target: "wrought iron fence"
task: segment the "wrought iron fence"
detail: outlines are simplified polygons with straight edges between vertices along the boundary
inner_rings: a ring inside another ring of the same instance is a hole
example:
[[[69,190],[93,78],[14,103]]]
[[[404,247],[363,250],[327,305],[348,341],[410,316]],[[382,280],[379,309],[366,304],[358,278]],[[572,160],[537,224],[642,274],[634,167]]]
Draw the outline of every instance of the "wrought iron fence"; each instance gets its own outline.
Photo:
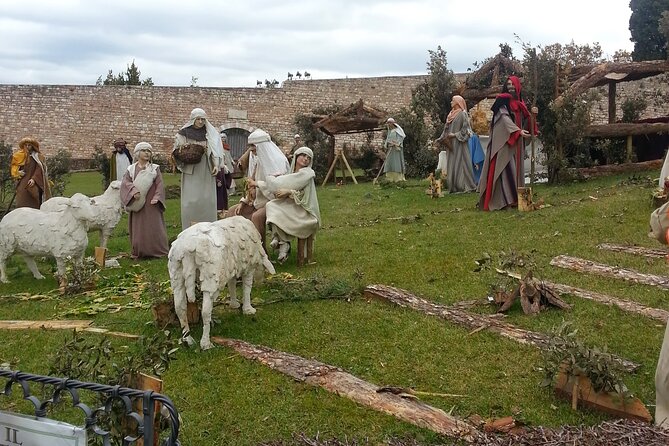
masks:
[[[104,446],[111,446],[111,432],[102,428],[99,416],[111,416],[114,403],[120,403],[123,410],[123,415],[136,423],[135,432],[126,434],[122,440],[122,445],[134,445],[142,437],[145,446],[152,446],[159,433],[154,431],[154,420],[156,413],[156,403],[160,403],[169,415],[165,417],[170,426],[169,436],[161,445],[166,446],[180,446],[178,439],[180,423],[178,413],[171,399],[164,395],[150,390],[145,391],[117,386],[111,386],[94,383],[83,382],[66,378],[62,378],[29,374],[20,371],[0,370],[0,377],[8,379],[2,394],[10,396],[13,385],[17,383],[21,386],[24,400],[28,400],[33,404],[36,417],[46,417],[48,406],[58,403],[65,391],[72,397],[72,405],[82,411],[85,416],[85,428],[101,438]],[[104,404],[97,408],[92,408],[80,401],[78,389],[84,389],[101,394],[104,398]],[[54,386],[53,394],[49,399],[42,401],[31,393],[29,382],[33,382]],[[133,407],[133,401],[141,401],[141,413],[135,411]]]

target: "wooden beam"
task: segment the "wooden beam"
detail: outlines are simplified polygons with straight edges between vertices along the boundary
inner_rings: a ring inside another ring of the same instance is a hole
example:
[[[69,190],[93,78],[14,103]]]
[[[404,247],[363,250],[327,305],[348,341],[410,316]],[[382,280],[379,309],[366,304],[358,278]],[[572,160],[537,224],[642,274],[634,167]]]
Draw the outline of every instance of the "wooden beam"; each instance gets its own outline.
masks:
[[[584,131],[584,135],[590,137],[621,137],[656,134],[664,134],[669,133],[669,123],[614,123],[612,124],[603,124],[587,126]]]
[[[548,335],[523,329],[501,321],[493,317],[467,312],[455,307],[449,307],[428,301],[401,289],[382,285],[369,285],[364,290],[364,295],[373,298],[381,298],[405,308],[410,308],[432,316],[435,316],[474,331],[479,331],[485,329],[520,343],[546,349],[551,343]],[[621,358],[615,358],[627,371],[635,371],[641,365]]]
[[[84,329],[90,326],[94,322],[91,320],[52,320],[48,321],[30,320],[4,320],[0,322],[0,329],[11,330],[42,329]]]
[[[669,290],[669,277],[642,273],[636,271],[603,264],[588,260],[564,255],[560,255],[553,258],[550,263],[551,265],[583,273],[589,273],[606,277],[610,277],[624,280],[629,282],[654,286],[664,289]]]
[[[233,349],[245,358],[257,361],[291,377],[299,382],[321,387],[328,391],[348,398],[358,403],[415,425],[451,437],[471,442],[480,434],[473,426],[436,408],[415,399],[406,399],[399,395],[387,392],[378,392],[382,388],[346,372],[337,367],[277,350],[264,346],[251,344],[241,340],[212,337],[212,342]]]
[[[594,177],[620,173],[641,172],[651,170],[659,170],[662,166],[663,162],[662,158],[657,160],[654,160],[636,163],[613,164],[589,167],[587,168],[571,168],[567,170],[577,176]]]
[[[669,250],[665,249],[659,249],[649,248],[637,246],[623,245],[619,245],[606,243],[604,243],[597,245],[598,249],[611,251],[616,252],[621,252],[641,256],[652,258],[666,258],[669,254]]]

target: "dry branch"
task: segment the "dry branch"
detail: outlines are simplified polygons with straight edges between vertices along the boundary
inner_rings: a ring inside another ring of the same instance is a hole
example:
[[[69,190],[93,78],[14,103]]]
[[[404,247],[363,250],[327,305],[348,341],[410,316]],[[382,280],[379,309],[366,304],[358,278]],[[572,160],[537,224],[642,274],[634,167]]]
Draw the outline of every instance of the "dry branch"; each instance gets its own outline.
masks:
[[[611,277],[621,279],[635,283],[656,286],[665,289],[669,289],[669,277],[640,273],[636,271],[612,266],[570,256],[560,255],[552,259],[550,265],[585,273],[590,273],[606,277]]]
[[[13,330],[40,329],[85,329],[90,326],[93,322],[92,320],[59,320],[45,321],[23,320],[5,320],[0,322],[0,329]]]
[[[478,436],[478,431],[471,425],[438,409],[414,399],[406,399],[389,392],[378,392],[380,387],[360,379],[344,371],[337,367],[262,346],[254,345],[240,340],[211,337],[214,343],[232,348],[245,358],[258,361],[301,382],[321,387],[340,396],[344,396],[369,407],[394,416],[402,420],[447,436],[458,438],[471,442]]]
[[[666,258],[669,254],[669,250],[663,249],[657,249],[626,245],[620,245],[605,243],[597,245],[598,249],[606,250],[616,252],[620,252],[647,257],[654,258]]]
[[[542,310],[546,309],[550,306],[554,306],[560,309],[567,310],[571,310],[572,307],[561,299],[548,283],[533,278],[530,271],[524,278],[520,279],[520,284],[513,293],[502,293],[501,300],[495,299],[498,304],[501,304],[497,311],[499,314],[508,311],[512,306],[516,299],[520,300],[521,306],[525,314],[533,315],[538,313]]]
[[[549,344],[550,338],[545,334],[519,328],[507,323],[500,321],[493,317],[469,313],[453,307],[436,304],[411,294],[404,290],[383,285],[368,285],[364,291],[365,296],[372,298],[382,298],[405,308],[410,308],[457,324],[472,330],[487,329],[502,336],[524,344],[531,345],[541,348],[546,348]],[[639,368],[639,364],[620,358],[616,358],[626,370],[633,372]]]
[[[586,290],[568,285],[544,281],[545,284],[551,287],[561,294],[568,294],[585,299],[611,306],[616,306],[624,311],[637,314],[666,323],[669,319],[669,311],[661,309],[645,306],[636,302],[618,298],[604,294]],[[497,272],[508,276],[520,280],[520,275],[506,271],[497,269]]]

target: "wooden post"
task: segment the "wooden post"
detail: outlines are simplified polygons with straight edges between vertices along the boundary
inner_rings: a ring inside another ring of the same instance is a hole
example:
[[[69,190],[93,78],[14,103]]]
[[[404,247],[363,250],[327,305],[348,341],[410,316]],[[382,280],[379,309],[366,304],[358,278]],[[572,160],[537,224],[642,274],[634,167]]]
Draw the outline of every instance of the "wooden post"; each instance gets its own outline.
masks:
[[[533,202],[532,189],[531,187],[519,187],[517,192],[518,196],[518,210],[522,212],[528,212],[534,210]]]
[[[106,260],[107,248],[101,247],[95,247],[94,255],[95,261],[95,262],[100,268],[104,268]]]
[[[608,122],[611,124],[616,122],[616,81],[611,81],[608,85]]]
[[[143,373],[139,373],[133,377],[135,382],[133,387],[140,390],[151,390],[158,393],[162,393],[163,389],[163,381],[158,378]],[[160,408],[158,402],[154,402],[154,420],[153,424],[154,440],[153,445],[145,445],[148,446],[158,446],[159,438],[159,420]],[[141,401],[138,399],[135,403],[135,409],[141,414]],[[139,438],[136,443],[139,446],[145,446],[144,438]]]
[[[632,158],[633,146],[633,138],[632,134],[627,136],[626,145],[626,162],[630,163]]]

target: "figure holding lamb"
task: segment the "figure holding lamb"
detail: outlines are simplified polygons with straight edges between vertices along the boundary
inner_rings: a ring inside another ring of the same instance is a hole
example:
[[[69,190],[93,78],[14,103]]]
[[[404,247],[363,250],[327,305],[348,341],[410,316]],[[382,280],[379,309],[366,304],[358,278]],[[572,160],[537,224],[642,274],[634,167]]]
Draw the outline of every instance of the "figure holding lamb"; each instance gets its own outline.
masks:
[[[140,142],[135,146],[134,153],[136,162],[129,166],[123,177],[121,185],[121,199],[129,215],[129,232],[133,258],[162,257],[167,256],[169,249],[166,228],[163,215],[165,208],[165,191],[159,166],[152,163],[152,146],[146,142]]]

